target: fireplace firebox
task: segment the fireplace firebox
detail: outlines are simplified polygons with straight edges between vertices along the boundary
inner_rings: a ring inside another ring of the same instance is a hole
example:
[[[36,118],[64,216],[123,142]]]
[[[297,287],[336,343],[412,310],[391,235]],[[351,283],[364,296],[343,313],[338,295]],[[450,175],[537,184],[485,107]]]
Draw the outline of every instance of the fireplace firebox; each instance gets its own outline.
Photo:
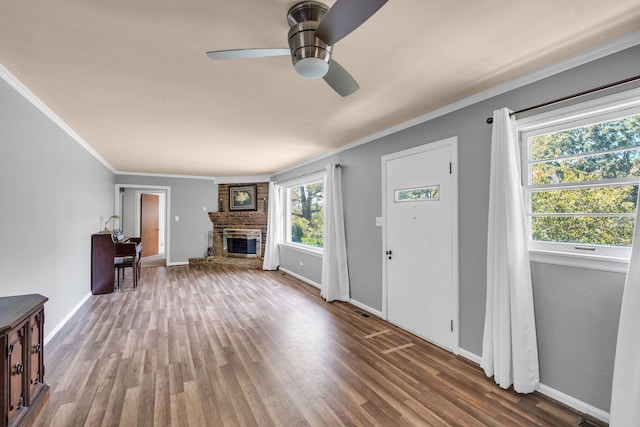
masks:
[[[251,229],[235,229],[225,228],[223,231],[223,256],[228,257],[257,258],[261,257],[261,230]]]

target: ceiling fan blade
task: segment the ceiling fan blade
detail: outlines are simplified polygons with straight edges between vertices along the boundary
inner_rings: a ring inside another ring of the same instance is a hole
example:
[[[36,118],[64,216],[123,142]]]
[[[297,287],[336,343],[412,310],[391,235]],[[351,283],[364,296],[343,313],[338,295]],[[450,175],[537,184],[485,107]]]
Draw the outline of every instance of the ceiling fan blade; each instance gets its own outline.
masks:
[[[256,49],[238,49],[228,50],[210,51],[206,54],[212,59],[228,59],[251,58],[261,57],[284,56],[289,56],[291,51],[287,48],[258,48]]]
[[[333,88],[337,93],[343,97],[345,97],[353,93],[359,89],[359,85],[351,75],[339,64],[332,59],[328,72],[323,78],[327,84]]]
[[[333,45],[347,35],[356,29],[380,9],[388,0],[337,0],[335,4],[329,9],[322,19],[316,30],[315,35],[329,45]]]

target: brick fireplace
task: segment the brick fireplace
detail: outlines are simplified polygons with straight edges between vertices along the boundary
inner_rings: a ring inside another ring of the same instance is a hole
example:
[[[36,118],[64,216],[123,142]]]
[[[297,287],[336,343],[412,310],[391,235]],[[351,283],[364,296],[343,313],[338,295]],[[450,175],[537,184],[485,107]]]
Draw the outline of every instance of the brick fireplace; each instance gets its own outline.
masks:
[[[253,184],[218,184],[218,211],[208,213],[213,229],[213,256],[201,259],[191,259],[190,264],[216,264],[252,267],[258,268],[262,266],[262,260],[264,253],[267,236],[267,215],[269,182],[256,183],[256,210],[238,211],[229,211],[229,187],[239,185],[255,185]],[[225,256],[223,235],[224,229],[261,230],[260,257],[255,258],[235,257]]]

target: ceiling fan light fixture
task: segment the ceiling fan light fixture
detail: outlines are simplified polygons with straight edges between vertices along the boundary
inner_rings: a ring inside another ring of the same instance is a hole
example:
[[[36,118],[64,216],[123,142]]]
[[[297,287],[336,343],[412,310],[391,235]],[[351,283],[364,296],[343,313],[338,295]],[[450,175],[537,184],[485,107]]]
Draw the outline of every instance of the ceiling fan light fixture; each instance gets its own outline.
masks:
[[[324,77],[327,73],[329,69],[329,63],[322,59],[318,58],[310,57],[306,57],[308,58],[303,58],[297,61],[294,65],[296,71],[301,77],[309,79],[316,79]]]
[[[288,36],[289,49],[275,49],[267,48],[222,50],[206,52],[211,59],[253,58],[271,56],[285,56],[289,54],[297,74],[305,79],[317,79],[322,78],[335,92],[344,97],[349,95],[358,90],[359,86],[352,76],[339,64],[332,59],[332,45],[353,31],[385,4],[389,0],[336,0],[331,8],[321,2],[313,0],[306,0],[295,4],[288,10],[287,21],[290,26]]]
[[[292,61],[297,73],[303,78],[312,79],[323,78],[328,72],[331,59],[331,47],[315,36],[315,31],[318,25],[318,21],[306,21],[297,23],[291,26],[288,36],[288,40],[292,55]]]

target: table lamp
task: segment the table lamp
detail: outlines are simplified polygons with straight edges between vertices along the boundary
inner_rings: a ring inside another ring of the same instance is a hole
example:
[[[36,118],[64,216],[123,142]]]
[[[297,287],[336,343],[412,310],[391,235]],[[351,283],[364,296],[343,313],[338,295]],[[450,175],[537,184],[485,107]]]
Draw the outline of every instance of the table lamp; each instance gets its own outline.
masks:
[[[105,223],[105,227],[103,231],[101,232],[104,234],[110,234],[111,232],[107,227],[107,225],[111,220],[115,218],[115,219],[119,219],[119,215],[112,215]]]

